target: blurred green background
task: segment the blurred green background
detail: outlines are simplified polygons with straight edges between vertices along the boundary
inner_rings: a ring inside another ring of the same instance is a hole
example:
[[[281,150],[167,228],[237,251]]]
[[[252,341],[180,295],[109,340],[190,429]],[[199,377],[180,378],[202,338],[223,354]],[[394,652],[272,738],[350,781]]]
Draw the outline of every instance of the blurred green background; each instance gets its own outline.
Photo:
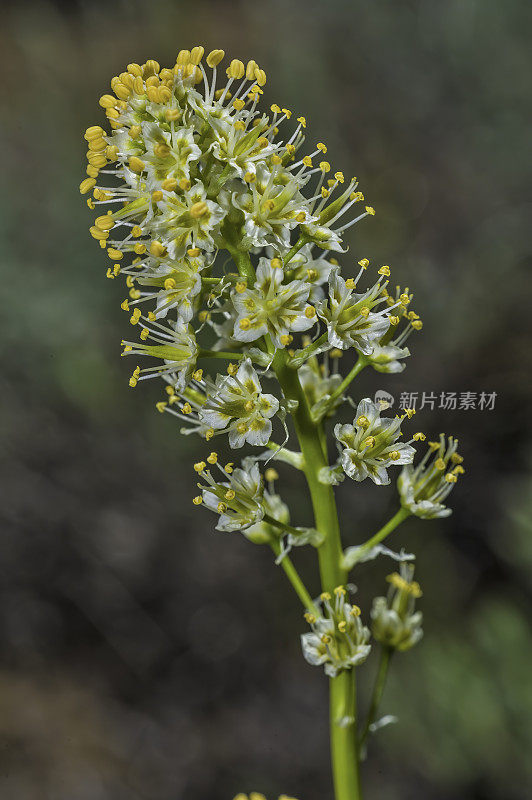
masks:
[[[128,318],[118,309],[124,288],[104,278],[105,258],[87,232],[91,216],[77,190],[84,173],[84,129],[103,120],[96,100],[126,63],[154,58],[171,67],[181,46],[223,47],[232,57],[255,58],[269,74],[265,97],[307,115],[311,141],[326,140],[332,165],[358,177],[378,216],[352,229],[344,265],[364,256],[392,266],[394,279],[413,288],[425,329],[410,341],[413,356],[402,376],[362,375],[354,393],[446,391],[497,392],[495,410],[421,410],[416,419],[421,430],[458,434],[468,472],[452,496],[455,514],[441,523],[413,521],[397,533],[395,544],[417,551],[426,634],[418,648],[397,658],[382,708],[401,722],[378,733],[364,770],[367,800],[524,800],[532,795],[532,710],[530,610],[532,561],[531,392],[530,234],[531,10],[529,0],[360,0],[231,2],[199,1],[19,2],[2,11],[1,155],[3,174],[0,221],[2,262],[1,429],[0,792],[3,800],[229,800],[238,791],[261,790],[271,799],[282,791],[305,800],[329,799],[325,680],[300,655],[298,636],[304,629],[300,609],[268,553],[239,537],[212,532],[213,518],[190,504],[196,486],[190,464],[202,453],[201,441],[180,437],[172,421],[153,410],[160,387],[127,388],[130,366],[118,358]],[[351,545],[373,533],[394,510],[394,490],[350,483],[340,488],[345,540]],[[360,582],[359,602],[367,612],[372,594],[382,593],[391,564],[375,562]],[[299,482],[283,469],[283,495],[305,515],[308,502]],[[312,553],[300,552],[295,559],[317,593]],[[376,664],[372,658],[360,673],[366,685]]]

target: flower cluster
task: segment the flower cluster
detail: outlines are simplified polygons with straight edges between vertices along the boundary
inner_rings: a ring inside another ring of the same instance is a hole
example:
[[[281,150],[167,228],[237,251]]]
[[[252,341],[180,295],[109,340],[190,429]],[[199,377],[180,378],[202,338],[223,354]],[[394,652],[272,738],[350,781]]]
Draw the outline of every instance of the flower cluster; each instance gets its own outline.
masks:
[[[301,638],[303,654],[308,663],[315,665],[323,665],[326,676],[333,677],[343,670],[351,669],[365,661],[371,649],[368,643],[370,636],[369,629],[363,625],[360,619],[361,612],[359,607],[348,602],[346,589],[340,585],[334,589],[334,597],[327,591],[320,596],[321,610],[319,616],[307,611],[305,618],[311,628],[311,632],[303,634]]]
[[[267,76],[255,61],[231,60],[223,70],[224,51],[197,47],[180,51],[173,66],[162,68],[156,60],[130,64],[111,80],[111,92],[100,97],[109,129],[94,124],[85,131],[88,167],[80,188],[96,218],[89,231],[108,257],[106,275],[111,280],[124,276],[128,294],[120,304],[139,336],[122,340],[123,354],[139,359],[128,382],[132,388],[145,379],[161,378],[165,392],[156,409],[180,421],[183,434],[196,433],[206,441],[224,436],[231,451],[254,448],[236,467],[234,461],[221,462],[215,449],[194,465],[199,491],[192,501],[216,513],[218,531],[241,532],[249,541],[270,546],[305,607],[310,630],[300,637],[305,659],[332,678],[363,663],[370,652],[370,633],[344,587],[350,570],[381,555],[406,563],[413,555],[388,549],[382,542],[410,513],[427,519],[450,514],[444,502],[463,470],[453,437],[429,443],[426,456],[414,467],[415,444],[427,438],[419,432],[402,442],[402,423],[414,415],[413,408],[394,418],[382,416],[383,408],[368,398],[353,403],[347,392],[356,375],[367,366],[385,374],[404,370],[409,336],[423,325],[411,306],[413,295],[407,287],[390,290],[391,268],[356,255],[352,269],[343,275],[335,254],[347,252],[343,234],[361,219],[376,214],[359,190],[357,180],[331,168],[325,143],[306,146],[306,119],[273,103],[267,112],[260,107]],[[377,485],[390,484],[389,468],[403,465],[398,484],[401,507],[390,521],[366,541],[342,550],[332,486],[348,477],[357,482],[370,478]],[[406,650],[421,638],[421,615],[413,606],[421,593],[410,565],[401,562],[400,572],[389,576],[389,596],[375,598],[371,614],[373,637],[386,649]],[[273,458],[303,472],[311,494],[315,527],[294,527],[289,509],[274,488],[279,473],[269,465]],[[324,591],[314,603],[289,556],[290,548],[308,544],[317,548]],[[333,425],[338,458],[330,465],[326,426],[345,401],[357,409],[352,423]],[[346,376],[340,370],[341,357],[352,350],[358,358]],[[240,794],[234,800],[266,800],[260,793]],[[348,711],[337,724],[347,728],[356,722]],[[289,449],[290,429],[298,435],[296,450]],[[346,709],[355,697],[343,698]]]
[[[373,637],[386,647],[403,651],[410,649],[422,638],[422,613],[414,610],[415,602],[422,594],[419,584],[413,580],[414,566],[403,562],[400,567],[400,573],[393,573],[387,577],[390,587],[387,597],[378,597],[374,599],[371,613]]]
[[[398,488],[402,504],[410,513],[422,518],[429,519],[448,516],[452,511],[446,507],[443,502],[452,490],[460,475],[465,471],[462,465],[463,458],[457,452],[458,441],[452,437],[445,438],[441,433],[439,441],[429,442],[427,452],[419,464],[415,467],[410,464],[404,467],[398,479]]]
[[[377,485],[388,484],[390,480],[386,469],[391,466],[411,463],[416,452],[411,443],[425,437],[423,434],[415,434],[410,442],[404,443],[397,441],[402,434],[401,425],[403,420],[412,416],[413,412],[409,410],[402,416],[391,418],[381,417],[380,407],[368,398],[364,398],[358,405],[355,419],[352,424],[337,424],[333,432],[340,445],[340,467],[346,475],[356,481],[362,481],[369,476]]]

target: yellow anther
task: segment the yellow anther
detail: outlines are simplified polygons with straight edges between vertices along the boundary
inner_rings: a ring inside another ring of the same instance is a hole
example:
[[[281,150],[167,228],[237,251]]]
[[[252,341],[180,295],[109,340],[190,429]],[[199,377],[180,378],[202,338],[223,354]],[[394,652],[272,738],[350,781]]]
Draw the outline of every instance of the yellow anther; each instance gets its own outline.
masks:
[[[233,472],[234,466],[234,462],[229,462],[225,465],[224,470],[227,474],[231,474]]]
[[[220,49],[216,49],[211,51],[208,55],[206,60],[209,67],[214,68],[221,62],[225,55],[224,51]]]
[[[226,370],[229,375],[232,376],[236,375],[236,374],[238,370],[238,365],[234,363],[229,363]]]
[[[201,252],[199,248],[189,248],[187,251],[187,255],[191,257],[191,258],[195,258],[199,256]]]
[[[245,72],[245,68],[243,62],[237,59],[233,59],[230,64],[226,71],[228,78],[240,79],[244,76]]]
[[[206,462],[204,461],[199,461],[201,462],[196,462],[194,465],[194,470],[199,474],[203,472],[206,467]]]
[[[366,269],[369,265],[370,261],[366,258],[364,258],[359,261],[358,262],[359,266],[364,269]]]
[[[143,328],[140,333],[140,336],[141,340],[145,341],[149,336],[149,329],[145,328]]]
[[[428,445],[429,449],[434,452],[440,448],[440,442],[430,441],[429,440]]]
[[[378,270],[378,274],[384,276],[389,277],[391,273],[390,269],[388,265],[384,265]]]
[[[452,463],[457,464],[461,464],[464,460],[462,456],[455,452],[451,455],[451,459]]]
[[[265,472],[265,477],[266,481],[271,482],[276,481],[279,477],[279,475],[277,471],[273,468],[268,468]]]
[[[414,330],[421,330],[423,326],[423,322],[420,320],[413,320],[415,321],[411,322],[411,325]]]
[[[160,202],[163,198],[164,196],[162,191],[161,190],[157,190],[152,193],[152,201],[155,203]]]
[[[86,129],[84,137],[87,141],[100,138],[105,135],[105,131],[99,126],[91,126]]]
[[[413,440],[416,441],[424,441],[426,440],[426,436],[425,434],[421,432],[418,432],[413,435]]]
[[[121,309],[125,311],[129,311],[129,304],[128,299],[125,299],[121,304]]]
[[[123,253],[120,251],[114,248],[108,248],[107,252],[109,256],[112,260],[121,260],[123,257]]]
[[[242,110],[245,106],[245,102],[241,99],[235,99],[232,104],[235,109],[238,110]]]
[[[329,592],[325,591],[320,594],[320,598],[322,601],[323,602],[330,601],[331,599],[331,595]]]
[[[361,610],[359,606],[355,605],[353,605],[350,610],[350,614],[355,617],[359,617],[361,614]]]
[[[121,82],[117,82],[114,87],[114,91],[119,99],[126,100],[130,97],[131,93],[131,89],[127,86]]]
[[[289,345],[293,341],[293,337],[289,334],[284,334],[279,337],[279,339],[282,345],[285,346]]]
[[[460,465],[458,465],[453,468],[452,473],[456,475],[464,474],[465,473],[465,469]]]
[[[390,323],[392,326],[396,326],[399,324],[400,318],[397,316],[390,316],[389,319]]]
[[[130,323],[133,325],[137,325],[141,317],[141,312],[139,308],[135,308],[130,318]]]
[[[331,166],[329,162],[325,161],[320,161],[319,166],[320,170],[325,174],[329,172],[331,168]]]
[[[164,288],[168,290],[176,288],[176,282],[174,278],[167,278],[164,282]]]
[[[356,421],[356,425],[361,428],[363,429],[367,429],[368,428],[370,424],[369,419],[364,415],[360,415]]]
[[[243,282],[237,282],[235,286],[235,289],[237,293],[243,293],[247,288],[247,284]]]
[[[356,284],[354,279],[352,278],[348,278],[345,282],[345,284],[346,288],[350,290],[356,287]]]
[[[150,311],[147,316],[149,321],[154,321],[156,320],[156,316],[154,312]]]
[[[195,219],[199,218],[203,216],[208,212],[208,208],[207,203],[203,201],[200,201],[193,204],[190,209],[190,213],[191,217]]]
[[[154,147],[154,154],[159,158],[165,159],[170,153],[172,151],[166,142],[158,142]]]
[[[133,375],[129,380],[129,386],[132,388],[136,387],[136,386],[138,382],[137,377],[136,379]]]
[[[369,307],[365,306],[363,306],[360,308],[360,312],[359,312],[362,317],[366,318],[369,316],[370,312],[370,311]]]
[[[135,244],[133,249],[136,254],[141,255],[145,253],[147,248],[145,244],[141,242],[139,242]]]
[[[158,257],[162,257],[162,256],[166,255],[166,247],[160,242],[154,239],[150,246],[150,251],[151,255]]]
[[[218,459],[218,455],[215,451],[211,452],[207,458],[208,463],[212,464],[216,463]]]
[[[307,306],[305,309],[305,316],[310,319],[311,319],[316,315],[316,311],[314,307],[312,306]]]
[[[137,76],[134,78],[133,85],[133,89],[136,94],[140,96],[144,95],[144,82],[141,76]]]
[[[341,358],[343,355],[343,351],[337,348],[333,348],[330,352],[330,354],[331,358],[336,359]]]
[[[316,620],[316,616],[313,614],[309,612],[305,612],[304,617],[307,623],[311,625],[315,624]]]
[[[234,499],[236,495],[235,491],[233,489],[229,489],[225,492],[224,497],[229,501],[230,501]]]
[[[187,402],[186,402],[181,409],[183,413],[187,415],[192,413],[192,409],[191,405]]]
[[[221,502],[217,505],[217,509],[218,513],[223,514],[227,510],[227,506],[225,503]]]
[[[95,225],[100,229],[106,231],[110,230],[114,226],[114,222],[113,218],[111,214],[107,214],[99,217],[95,220]]]
[[[245,331],[249,330],[251,327],[251,322],[249,318],[245,317],[240,320],[239,325],[240,329],[244,330]]]
[[[85,194],[91,190],[95,186],[96,182],[95,178],[88,177],[81,182],[79,189],[81,194]]]
[[[250,172],[246,172],[244,176],[244,180],[248,183],[252,183],[256,181],[256,176],[254,173]]]
[[[324,634],[320,637],[320,639],[323,644],[327,644],[330,643],[331,639],[330,635]]]
[[[136,156],[134,156],[129,159],[129,167],[134,173],[140,174],[144,170],[145,166],[144,162]]]
[[[339,632],[344,633],[346,633],[345,632],[347,628],[347,624],[345,620],[343,620],[338,623],[338,628]]]
[[[389,453],[389,456],[392,461],[396,461],[400,459],[401,455],[399,451],[395,450],[394,450]]]
[[[292,115],[292,111],[290,109],[286,108],[283,107],[282,110],[283,114],[286,115],[287,119],[290,119]],[[287,148],[288,150],[288,146],[287,144]]]
[[[204,46],[195,46],[190,52],[190,58],[189,56],[190,63],[197,66],[201,61],[203,57],[204,53]]]
[[[197,495],[199,496],[195,496],[192,501],[194,505],[198,505],[202,504],[202,501],[203,499],[201,495]]]
[[[344,183],[345,180],[343,172],[339,171],[338,171],[334,174],[335,180],[339,183]]]
[[[170,108],[165,110],[165,119],[169,122],[178,121],[181,116],[181,111],[176,108]]]
[[[324,143],[320,142],[319,142],[316,146],[318,150],[325,154],[327,151],[327,147]]]
[[[275,152],[271,157],[271,161],[272,165],[278,165],[282,163],[282,158],[278,155]]]
[[[108,109],[114,107],[117,102],[116,98],[111,95],[107,94],[102,96],[99,100],[99,104],[104,108]]]
[[[305,117],[301,116],[297,118],[297,120],[303,128],[306,128],[306,121]]]
[[[373,448],[375,446],[376,442],[376,441],[375,437],[371,436],[369,436],[363,443],[365,447],[369,448]]]
[[[214,436],[214,429],[210,428],[205,433],[205,437],[206,441],[210,441]]]
[[[303,156],[302,162],[305,166],[309,167],[309,168],[313,166],[312,158],[309,156],[305,156],[304,158]]]
[[[416,410],[413,408],[408,408],[404,411],[409,420],[410,419],[416,414]]]
[[[366,206],[365,209],[368,215],[370,215],[374,216],[375,214],[375,210],[374,208],[370,206]]]
[[[443,458],[439,458],[435,460],[434,464],[435,468],[439,471],[443,471],[446,467],[446,463]]]
[[[156,403],[156,409],[161,413],[163,413],[168,404],[164,401],[160,401]]]
[[[239,434],[244,434],[249,430],[248,427],[245,423],[241,422],[237,424],[236,428]]]
[[[159,73],[160,69],[160,63],[153,59],[148,59],[143,66],[143,74],[145,78],[150,76]]]
[[[142,76],[143,72],[143,71],[142,67],[138,64],[134,62],[127,65],[127,70],[131,75],[135,77]]]

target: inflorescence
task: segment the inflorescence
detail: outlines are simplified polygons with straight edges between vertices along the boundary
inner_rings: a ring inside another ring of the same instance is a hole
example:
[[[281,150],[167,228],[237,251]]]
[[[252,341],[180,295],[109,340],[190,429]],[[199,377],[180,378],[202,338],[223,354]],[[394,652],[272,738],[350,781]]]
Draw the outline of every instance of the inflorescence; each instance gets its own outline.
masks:
[[[278,360],[296,372],[312,420],[330,419],[345,400],[350,377],[343,378],[338,365],[346,349],[358,355],[356,370],[369,366],[380,372],[400,372],[410,353],[406,343],[412,333],[421,329],[422,321],[411,308],[413,296],[408,288],[390,288],[390,266],[371,267],[368,258],[360,257],[350,276],[343,276],[335,254],[345,253],[345,231],[375,212],[358,187],[358,181],[332,169],[324,142],[306,146],[306,119],[274,103],[266,112],[261,105],[267,76],[255,61],[232,60],[223,70],[224,51],[181,50],[173,67],[163,69],[156,60],[131,64],[111,81],[111,91],[100,98],[109,129],[94,124],[86,130],[88,172],[79,189],[96,215],[89,232],[108,256],[107,278],[125,277],[128,294],[121,304],[139,338],[122,342],[124,354],[140,360],[129,380],[131,388],[147,378],[162,378],[165,392],[156,409],[179,419],[185,433],[196,433],[207,441],[225,435],[232,451],[246,446],[266,448],[266,453],[221,465],[216,450],[194,465],[200,493],[193,500],[218,514],[217,530],[242,532],[252,541],[272,544],[283,557],[283,536],[291,543],[320,543],[320,532],[290,527],[288,509],[274,489],[275,469],[260,470],[259,461],[275,457],[302,468],[301,455],[284,449],[289,434],[284,419],[298,406],[283,394],[274,369]],[[389,469],[403,465],[398,486],[404,514],[436,518],[451,513],[443,503],[463,470],[453,437],[429,443],[426,456],[414,467],[415,444],[427,438],[419,431],[404,443],[402,427],[415,413],[408,408],[402,416],[384,417],[380,407],[367,398],[359,402],[353,422],[334,426],[339,460],[318,475],[322,483],[337,483],[346,478],[389,484]],[[306,617],[312,631],[302,637],[304,657],[333,676],[362,662],[368,656],[370,632],[360,621],[360,609],[349,603],[343,586],[323,595]],[[376,598],[372,613],[374,638],[392,647],[405,650],[421,637],[421,615],[412,608],[419,587],[411,581],[410,567],[392,576],[389,598]],[[228,363],[212,377],[205,370],[225,359]]]

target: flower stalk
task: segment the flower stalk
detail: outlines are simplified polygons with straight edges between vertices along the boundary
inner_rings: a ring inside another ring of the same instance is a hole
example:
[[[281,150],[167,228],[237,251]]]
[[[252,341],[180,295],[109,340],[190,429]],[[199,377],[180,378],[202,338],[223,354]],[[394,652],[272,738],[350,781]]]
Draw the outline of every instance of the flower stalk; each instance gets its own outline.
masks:
[[[324,142],[306,145],[307,120],[276,104],[262,107],[266,75],[256,62],[232,59],[223,71],[224,51],[180,50],[175,65],[162,68],[156,60],[130,64],[110,81],[112,93],[99,98],[108,126],[92,125],[85,132],[88,165],[79,189],[96,217],[89,231],[107,257],[106,278],[125,278],[127,295],[120,305],[138,336],[123,341],[123,355],[138,359],[128,385],[155,378],[162,382],[163,396],[155,408],[180,424],[182,434],[197,434],[208,446],[193,465],[198,491],[192,502],[215,513],[217,532],[241,535],[255,545],[268,545],[303,606],[308,631],[300,636],[305,661],[323,668],[330,685],[330,748],[335,800],[361,800],[360,757],[378,726],[375,722],[392,653],[409,649],[421,638],[421,612],[413,608],[422,591],[413,577],[413,555],[390,550],[382,543],[409,515],[430,519],[451,513],[444,502],[464,470],[455,439],[441,435],[414,467],[417,443],[427,439],[422,432],[405,434],[415,410],[391,418],[367,396],[356,401],[346,395],[363,368],[390,375],[401,371],[410,352],[404,343],[423,323],[410,306],[413,296],[408,288],[389,293],[390,266],[373,266],[361,253],[342,270],[334,254],[347,253],[344,232],[375,213],[353,179],[331,168]],[[355,540],[343,543],[335,487],[346,479],[388,487],[397,468],[400,509],[375,535],[358,543],[358,530],[350,524]],[[400,562],[399,571],[388,576],[389,592],[360,607],[350,602],[349,572],[382,555]],[[270,461],[304,474],[314,514],[311,527],[300,526],[277,490],[279,476]],[[357,704],[357,670],[363,668],[373,641],[381,643],[382,655],[366,722],[360,726]],[[322,593],[313,599],[291,558],[291,550],[305,545],[315,550]],[[341,356],[350,349],[358,358],[345,376],[340,369]],[[345,400],[357,413],[346,422]]]

